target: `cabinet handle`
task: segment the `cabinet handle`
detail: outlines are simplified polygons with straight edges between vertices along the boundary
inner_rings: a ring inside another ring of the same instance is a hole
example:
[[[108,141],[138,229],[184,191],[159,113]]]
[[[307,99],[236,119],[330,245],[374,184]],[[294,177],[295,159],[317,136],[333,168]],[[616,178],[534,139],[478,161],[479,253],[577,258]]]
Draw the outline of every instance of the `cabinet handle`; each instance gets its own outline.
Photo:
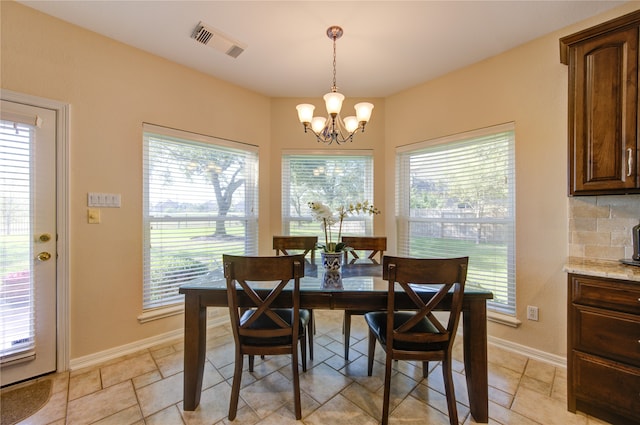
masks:
[[[628,158],[628,168],[627,177],[631,176],[632,172],[633,157],[632,156],[633,151],[630,147],[628,150],[627,148]]]

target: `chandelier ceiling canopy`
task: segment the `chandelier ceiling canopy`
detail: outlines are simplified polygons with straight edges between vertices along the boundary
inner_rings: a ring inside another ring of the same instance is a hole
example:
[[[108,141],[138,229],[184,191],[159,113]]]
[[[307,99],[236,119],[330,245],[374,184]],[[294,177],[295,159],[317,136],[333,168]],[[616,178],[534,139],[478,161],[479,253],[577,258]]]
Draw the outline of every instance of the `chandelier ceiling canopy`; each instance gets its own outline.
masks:
[[[323,96],[328,116],[327,117],[313,116],[315,106],[311,104],[301,104],[297,105],[298,117],[304,128],[305,134],[310,129],[314,134],[318,142],[329,144],[335,143],[339,145],[343,143],[352,141],[355,133],[360,130],[364,133],[365,125],[369,122],[374,105],[367,102],[363,102],[355,104],[356,115],[346,117],[341,120],[340,113],[345,96],[337,91],[336,78],[336,40],[340,38],[343,34],[342,28],[338,26],[332,26],[327,29],[326,35],[333,41],[333,83],[331,87],[331,91]]]

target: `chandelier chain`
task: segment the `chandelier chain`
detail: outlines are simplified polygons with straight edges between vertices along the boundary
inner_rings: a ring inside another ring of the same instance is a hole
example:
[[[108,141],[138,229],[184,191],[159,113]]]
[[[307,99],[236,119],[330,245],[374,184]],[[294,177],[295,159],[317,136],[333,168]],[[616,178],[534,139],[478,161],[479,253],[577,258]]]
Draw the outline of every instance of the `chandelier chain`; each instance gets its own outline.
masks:
[[[335,33],[334,32],[333,39],[333,82],[332,89],[331,87],[332,92],[337,92],[336,73],[336,43],[337,37]]]

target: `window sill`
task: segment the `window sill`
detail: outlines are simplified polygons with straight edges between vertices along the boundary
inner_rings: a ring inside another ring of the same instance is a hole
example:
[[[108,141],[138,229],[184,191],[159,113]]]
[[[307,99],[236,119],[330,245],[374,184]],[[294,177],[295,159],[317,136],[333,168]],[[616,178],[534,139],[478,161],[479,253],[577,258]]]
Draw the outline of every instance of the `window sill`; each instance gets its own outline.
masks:
[[[161,307],[154,309],[147,310],[137,317],[138,320],[141,324],[160,319],[182,314],[184,313],[184,304],[183,303],[165,307]]]
[[[493,311],[487,311],[487,317],[488,321],[489,321],[516,328],[520,326],[522,322],[513,316],[500,313]]]

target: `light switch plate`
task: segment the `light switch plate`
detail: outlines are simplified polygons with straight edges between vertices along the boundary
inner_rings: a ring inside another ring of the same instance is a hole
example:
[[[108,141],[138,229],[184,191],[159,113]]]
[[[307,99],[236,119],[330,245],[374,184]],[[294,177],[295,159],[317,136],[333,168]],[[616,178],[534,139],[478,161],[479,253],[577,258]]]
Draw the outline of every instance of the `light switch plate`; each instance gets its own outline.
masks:
[[[100,209],[94,208],[89,208],[87,211],[87,219],[89,224],[100,224]]]
[[[118,208],[122,207],[121,206],[121,194],[89,192],[87,200],[89,207]]]

